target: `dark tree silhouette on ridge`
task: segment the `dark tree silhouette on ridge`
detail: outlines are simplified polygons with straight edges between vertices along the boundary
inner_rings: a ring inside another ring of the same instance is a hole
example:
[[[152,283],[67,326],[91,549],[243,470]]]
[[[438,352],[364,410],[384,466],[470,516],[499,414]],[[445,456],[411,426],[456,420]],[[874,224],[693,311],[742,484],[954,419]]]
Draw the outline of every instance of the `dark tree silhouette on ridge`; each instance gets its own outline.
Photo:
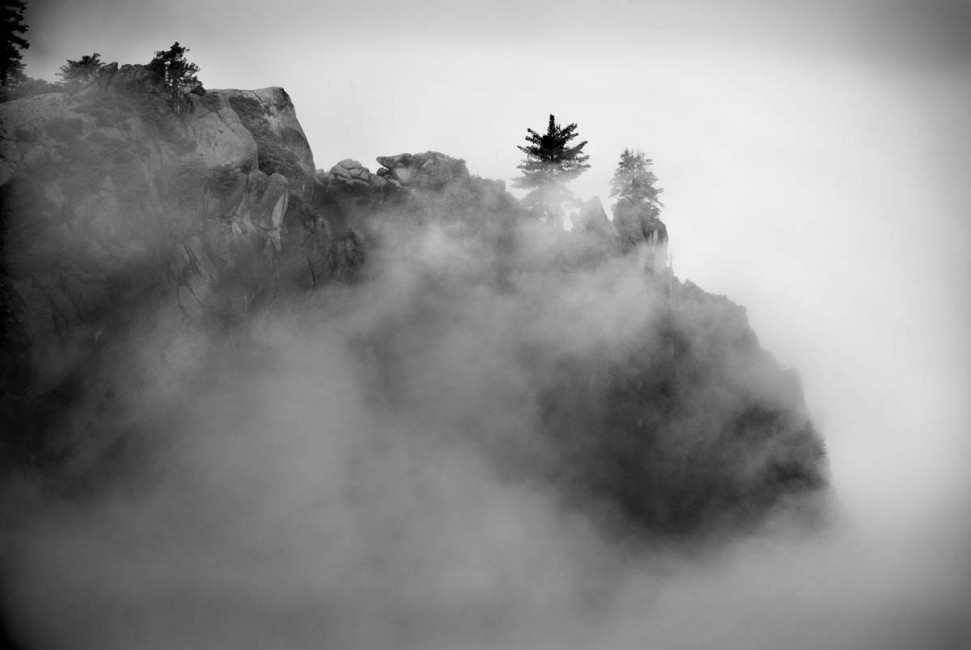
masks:
[[[570,142],[577,137],[577,123],[572,123],[564,127],[556,123],[555,116],[551,113],[546,133],[542,134],[527,127],[526,146],[517,146],[527,156],[517,168],[522,171],[522,176],[514,180],[515,187],[531,190],[524,200],[525,205],[550,223],[562,223],[565,204],[577,202],[572,193],[565,187],[566,183],[576,178],[591,166],[585,162],[590,158],[582,152],[587,140],[570,147]]]
[[[163,85],[167,92],[172,109],[178,114],[180,110],[182,96],[187,93],[201,90],[202,85],[195,74],[200,71],[197,65],[186,60],[185,53],[190,50],[176,42],[168,50],[157,51],[154,58],[146,67],[155,74],[157,80]]]
[[[618,199],[617,203],[625,200],[636,206],[648,205],[651,217],[657,218],[663,205],[658,199],[659,194],[664,190],[654,187],[658,179],[651,169],[654,160],[646,158],[643,152],[626,149],[622,152],[617,168],[611,181],[611,190],[610,197]]]
[[[0,11],[0,37],[2,37],[2,51],[0,51],[0,84],[5,88],[15,86],[24,79],[24,65],[22,61],[22,50],[29,48],[29,42],[22,36],[29,30],[24,19],[25,4],[24,0],[3,0]]]
[[[94,77],[103,66],[103,64],[100,58],[100,53],[96,52],[90,55],[83,55],[79,60],[68,60],[64,66],[61,66],[58,74],[66,84],[76,86]]]

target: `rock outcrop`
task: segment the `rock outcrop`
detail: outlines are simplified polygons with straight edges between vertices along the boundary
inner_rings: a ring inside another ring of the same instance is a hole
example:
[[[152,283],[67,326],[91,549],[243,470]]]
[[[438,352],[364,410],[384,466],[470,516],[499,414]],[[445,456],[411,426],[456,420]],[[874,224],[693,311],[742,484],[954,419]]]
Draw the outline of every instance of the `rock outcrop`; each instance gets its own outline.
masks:
[[[266,174],[279,173],[288,179],[292,189],[308,200],[313,199],[315,167],[311,149],[296,115],[290,96],[281,88],[266,88],[252,91],[230,90],[208,91],[199,103],[223,108],[223,99],[235,113],[257,144],[256,166]]]
[[[464,161],[449,156],[438,152],[431,151],[417,154],[403,153],[392,156],[378,156],[377,161],[381,166],[374,174],[358,161],[351,159],[344,159],[331,168],[327,174],[318,175],[318,180],[349,192],[373,190],[377,191],[411,189],[416,190],[442,190],[451,184],[458,183],[471,178]]]
[[[467,179],[470,175],[464,161],[433,151],[416,154],[404,153],[392,156],[381,156],[376,159],[383,166],[376,174],[387,177],[392,182],[396,181],[404,186],[420,189],[441,190],[451,183]]]
[[[619,235],[621,252],[627,253],[644,244],[663,250],[666,245],[668,238],[666,226],[657,216],[655,208],[646,204],[634,204],[627,200],[620,200],[614,208],[614,224]]]
[[[141,66],[109,66],[95,79],[74,91],[47,94],[0,104],[0,372],[0,428],[12,433],[0,438],[0,455],[32,468],[61,461],[71,447],[63,437],[99,431],[107,408],[126,415],[114,420],[120,431],[134,419],[120,404],[145,401],[139,389],[179,354],[192,355],[190,331],[231,341],[261,314],[370,287],[375,273],[395,274],[394,262],[408,265],[417,306],[386,317],[367,338],[379,387],[409,380],[401,364],[418,350],[434,350],[454,323],[493,317],[478,311],[481,297],[500,311],[516,304],[522,313],[555,302],[548,337],[523,338],[515,327],[496,339],[484,327],[449,341],[489,341],[517,360],[535,402],[527,408],[542,441],[513,442],[525,457],[544,444],[555,450],[537,460],[538,472],[570,483],[557,488],[627,517],[643,530],[691,534],[704,526],[708,509],[724,507],[740,519],[757,519],[782,498],[824,488],[823,451],[797,391],[776,363],[764,355],[739,308],[677,281],[664,266],[666,227],[648,207],[620,202],[611,221],[596,197],[580,208],[572,233],[532,219],[502,182],[472,176],[464,161],[435,151],[379,157],[375,173],[351,158],[319,171],[287,92],[279,88],[210,91],[185,97],[185,106],[175,113],[143,89],[153,82]],[[587,298],[611,296],[619,288],[655,306],[628,320],[615,314],[631,306],[605,302],[593,317],[585,312]],[[754,452],[744,475],[719,468],[722,452],[736,459]],[[611,320],[627,342],[621,346],[603,320]],[[514,311],[509,316],[529,331],[531,319]],[[651,472],[627,477],[635,465]],[[122,380],[108,368],[127,367]]]
[[[185,97],[186,105],[176,114],[151,91],[152,77],[143,66],[110,64],[94,79],[80,87],[0,104],[0,181],[3,242],[0,274],[4,383],[13,381],[22,389],[6,391],[4,413],[24,412],[17,404],[67,381],[92,353],[121,330],[129,332],[134,323],[149,327],[238,323],[282,295],[318,290],[329,282],[354,282],[371,246],[368,223],[394,210],[420,219],[470,216],[482,209],[510,212],[516,202],[500,183],[470,177],[463,161],[435,152],[384,157],[376,174],[352,159],[341,161],[328,172],[316,171],[313,156],[288,94],[282,89],[214,90]],[[137,316],[150,305],[155,322],[140,321]]]
[[[145,89],[152,79],[142,66],[109,66],[94,80],[71,92],[51,93],[0,104],[0,214],[3,235],[0,280],[4,382],[0,408],[7,423],[22,421],[48,392],[70,381],[97,351],[123,332],[128,340],[133,327],[173,329],[187,323],[203,326],[240,322],[283,292],[309,290],[330,280],[348,281],[363,252],[334,233],[319,209],[321,187],[316,183],[313,157],[288,95],[279,87],[253,91],[219,90],[185,97],[188,107],[177,116]],[[146,309],[155,315],[149,322],[139,317]]]
[[[32,305],[46,302],[57,317],[39,320],[72,324],[98,308],[91,301],[101,290],[74,290],[61,276],[83,283],[87,277],[99,284],[106,275],[127,274],[150,255],[170,261],[160,264],[183,284],[192,287],[196,299],[207,293],[201,287],[217,282],[221,261],[215,252],[228,240],[273,254],[280,254],[290,196],[312,196],[312,159],[285,93],[277,88],[255,92],[266,115],[266,133],[260,133],[254,116],[247,117],[248,129],[231,105],[237,94],[215,91],[193,101],[193,110],[182,119],[161,113],[118,89],[121,70],[107,90],[92,86],[75,95],[48,94],[3,105],[0,159],[0,177],[4,191],[8,276],[20,292],[46,297],[26,301]],[[266,141],[279,131],[274,153],[288,154],[294,165],[290,169],[261,164]],[[197,260],[185,267],[179,260],[186,246],[198,248],[205,261]]]
[[[599,197],[595,196],[583,204],[573,221],[573,230],[578,233],[582,233],[597,243],[597,246],[604,255],[617,254],[620,250],[618,235],[613,223],[609,219]]]
[[[346,159],[331,168],[328,175],[317,177],[321,180],[328,181],[348,192],[352,192],[356,190],[384,189],[388,183],[384,178],[376,174],[372,174],[369,169],[356,160]],[[400,183],[396,183],[399,188]]]

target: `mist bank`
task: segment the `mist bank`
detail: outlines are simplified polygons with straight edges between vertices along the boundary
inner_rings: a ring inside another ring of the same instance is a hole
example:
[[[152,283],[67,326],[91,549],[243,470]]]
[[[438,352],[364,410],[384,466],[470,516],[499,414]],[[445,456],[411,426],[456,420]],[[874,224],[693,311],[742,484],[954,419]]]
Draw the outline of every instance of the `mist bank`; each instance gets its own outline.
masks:
[[[664,224],[633,212],[610,221],[598,199],[579,209],[571,232],[532,218],[500,182],[471,176],[462,160],[435,152],[380,157],[375,174],[353,159],[317,171],[291,101],[282,89],[212,91],[186,98],[192,106],[177,116],[146,97],[139,66],[122,66],[73,93],[49,93],[2,106],[2,417],[5,605],[14,635],[31,647],[263,647],[272,643],[298,647],[443,647],[473,638],[475,647],[558,647],[579,633],[574,618],[589,615],[599,636],[629,588],[627,574],[655,575],[771,531],[811,531],[827,520],[830,497],[824,445],[809,416],[798,377],[762,349],[741,307],[675,277],[666,263]]]

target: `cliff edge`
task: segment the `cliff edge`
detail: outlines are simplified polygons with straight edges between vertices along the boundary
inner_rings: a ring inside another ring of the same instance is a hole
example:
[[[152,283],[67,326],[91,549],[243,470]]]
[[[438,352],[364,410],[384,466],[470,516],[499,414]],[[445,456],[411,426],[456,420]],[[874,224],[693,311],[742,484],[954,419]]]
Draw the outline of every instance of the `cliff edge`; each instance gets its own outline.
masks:
[[[473,177],[463,161],[434,151],[380,157],[375,173],[351,158],[319,171],[292,102],[284,89],[216,90],[190,95],[188,108],[176,115],[140,93],[140,66],[112,66],[75,92],[47,94],[0,104],[0,342],[0,413],[5,470],[92,477],[148,424],[136,414],[148,395],[169,406],[191,398],[180,386],[159,386],[159,377],[203,377],[211,354],[233,356],[257,320],[311,310],[319,323],[345,313],[365,313],[348,343],[374,380],[366,392],[386,409],[438,414],[441,398],[454,405],[440,427],[476,439],[489,456],[516,467],[513,476],[540,476],[568,502],[595,516],[653,535],[690,535],[728,526],[756,524],[782,504],[813,501],[827,486],[824,447],[808,416],[798,379],[760,348],[741,308],[675,278],[664,264],[665,224],[627,209],[611,222],[597,198],[584,205],[571,233],[531,220],[502,182]],[[497,407],[517,414],[519,425],[498,430],[489,413],[463,410],[464,397],[450,392],[462,377],[498,399]],[[502,373],[488,374],[449,347],[459,345],[508,364]],[[421,394],[413,391],[431,359],[441,364]],[[511,376],[524,383],[516,395],[508,394]]]

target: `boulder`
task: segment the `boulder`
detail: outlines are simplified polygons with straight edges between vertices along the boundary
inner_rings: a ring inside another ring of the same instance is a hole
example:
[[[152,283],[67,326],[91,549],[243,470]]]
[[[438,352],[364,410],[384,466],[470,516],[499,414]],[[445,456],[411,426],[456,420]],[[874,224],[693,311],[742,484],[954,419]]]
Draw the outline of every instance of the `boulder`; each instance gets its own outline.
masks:
[[[471,177],[464,161],[438,152],[430,151],[416,154],[404,153],[391,156],[378,156],[377,161],[385,171],[379,170],[378,174],[409,188],[439,190],[454,181]]]
[[[371,181],[374,175],[358,161],[351,159],[346,159],[333,166],[329,172],[329,179],[334,186],[345,190],[356,191],[365,190],[371,187]]]

